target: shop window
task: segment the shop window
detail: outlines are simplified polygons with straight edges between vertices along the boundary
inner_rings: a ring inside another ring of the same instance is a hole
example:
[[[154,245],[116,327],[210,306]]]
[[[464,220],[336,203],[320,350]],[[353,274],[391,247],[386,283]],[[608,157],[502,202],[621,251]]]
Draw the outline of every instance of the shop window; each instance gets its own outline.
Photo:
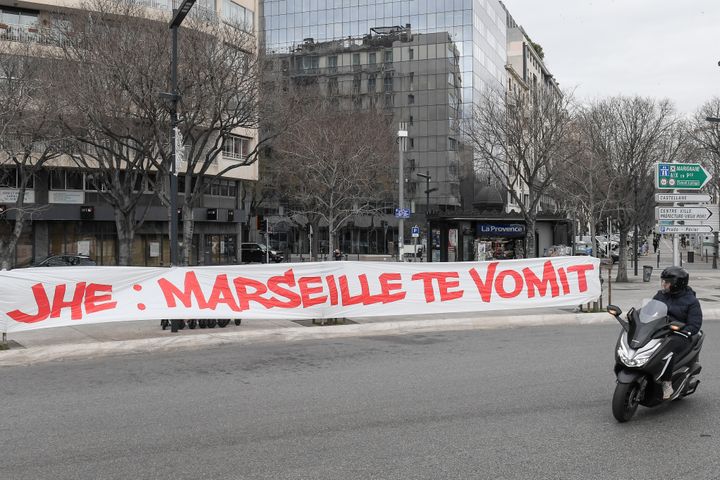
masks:
[[[50,190],[66,190],[65,174],[65,170],[50,170]]]

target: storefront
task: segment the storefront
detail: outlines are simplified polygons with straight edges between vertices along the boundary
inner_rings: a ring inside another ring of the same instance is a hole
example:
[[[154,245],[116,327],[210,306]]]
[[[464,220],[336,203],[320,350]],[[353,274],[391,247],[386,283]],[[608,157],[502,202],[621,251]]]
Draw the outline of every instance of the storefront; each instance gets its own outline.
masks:
[[[502,212],[458,214],[457,211],[431,216],[430,221],[434,237],[433,261],[477,261],[525,258],[524,243],[527,233],[526,223],[519,214]],[[559,215],[540,214],[537,218],[535,228],[535,242],[533,256],[538,257],[550,246],[561,244],[571,244],[571,221]]]

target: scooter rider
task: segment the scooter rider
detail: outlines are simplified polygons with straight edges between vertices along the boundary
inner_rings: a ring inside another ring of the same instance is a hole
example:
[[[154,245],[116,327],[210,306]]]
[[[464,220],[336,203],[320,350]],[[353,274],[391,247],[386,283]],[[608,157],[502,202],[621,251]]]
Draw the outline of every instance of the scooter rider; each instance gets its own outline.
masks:
[[[690,350],[692,345],[691,341],[692,335],[697,335],[701,328],[702,322],[702,312],[700,304],[693,289],[688,286],[689,280],[689,274],[685,269],[673,265],[663,270],[661,274],[661,288],[653,298],[667,304],[669,318],[673,321],[685,323],[684,327],[678,331],[674,331],[662,355],[673,354],[661,378],[663,391],[663,399],[669,399],[673,393],[673,388],[671,380],[675,359],[680,358]]]

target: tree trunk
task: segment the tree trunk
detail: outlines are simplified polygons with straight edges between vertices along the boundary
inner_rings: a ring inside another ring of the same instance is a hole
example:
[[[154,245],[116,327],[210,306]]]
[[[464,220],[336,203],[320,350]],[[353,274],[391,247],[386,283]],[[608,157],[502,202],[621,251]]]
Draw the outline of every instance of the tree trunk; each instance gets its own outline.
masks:
[[[524,251],[525,258],[536,258],[536,251],[535,244],[536,246],[535,227],[535,220],[530,218],[526,219],[526,235],[524,241]]]
[[[619,253],[618,270],[615,282],[628,282],[627,267],[627,238],[629,229],[626,227],[622,227],[619,233]]]
[[[115,221],[118,239],[118,265],[122,266],[126,266],[130,265],[132,258],[132,249],[135,231],[135,208],[128,212],[124,212],[115,207],[114,213],[115,217]]]
[[[19,211],[15,221],[12,233],[9,239],[0,241],[0,270],[10,270],[13,266],[17,243],[23,231],[25,223],[25,217],[24,212]]]
[[[182,231],[183,245],[181,251],[181,259],[180,261],[181,265],[186,266],[190,265],[192,248],[192,243],[194,228],[194,221],[192,217],[193,209],[186,204],[184,204],[182,208],[183,222],[183,233]]]
[[[335,223],[332,214],[328,220],[328,259],[332,260],[334,257],[333,253],[335,248],[334,245],[334,235],[335,237],[334,227]]]

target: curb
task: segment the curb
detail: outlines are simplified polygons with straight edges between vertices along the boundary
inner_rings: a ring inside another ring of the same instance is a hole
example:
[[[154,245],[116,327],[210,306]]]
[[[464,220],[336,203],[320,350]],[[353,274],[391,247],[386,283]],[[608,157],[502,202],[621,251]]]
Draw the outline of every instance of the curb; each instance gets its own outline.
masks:
[[[35,347],[0,352],[0,367],[30,365],[61,360],[84,359],[96,357],[195,349],[233,345],[286,342],[339,338],[387,335],[400,335],[433,332],[566,325],[585,325],[616,324],[615,320],[604,312],[594,313],[573,313],[498,317],[493,319],[481,318],[464,318],[437,320],[416,320],[344,325],[333,325],[323,328],[294,327],[268,330],[222,332],[164,338],[155,338]],[[720,319],[720,309],[708,309],[703,315],[714,319]]]
[[[0,367],[5,366],[30,365],[60,360],[92,358],[98,356],[117,355],[184,350],[232,345],[298,341],[350,337],[384,335],[399,335],[428,332],[503,328],[514,328],[526,326],[545,326],[567,324],[585,325],[614,322],[605,312],[598,313],[572,313],[551,315],[519,316],[499,317],[494,319],[480,318],[463,318],[439,320],[416,320],[344,325],[333,325],[322,328],[295,327],[267,330],[222,332],[163,338],[155,338],[47,346],[8,350],[0,353]]]

